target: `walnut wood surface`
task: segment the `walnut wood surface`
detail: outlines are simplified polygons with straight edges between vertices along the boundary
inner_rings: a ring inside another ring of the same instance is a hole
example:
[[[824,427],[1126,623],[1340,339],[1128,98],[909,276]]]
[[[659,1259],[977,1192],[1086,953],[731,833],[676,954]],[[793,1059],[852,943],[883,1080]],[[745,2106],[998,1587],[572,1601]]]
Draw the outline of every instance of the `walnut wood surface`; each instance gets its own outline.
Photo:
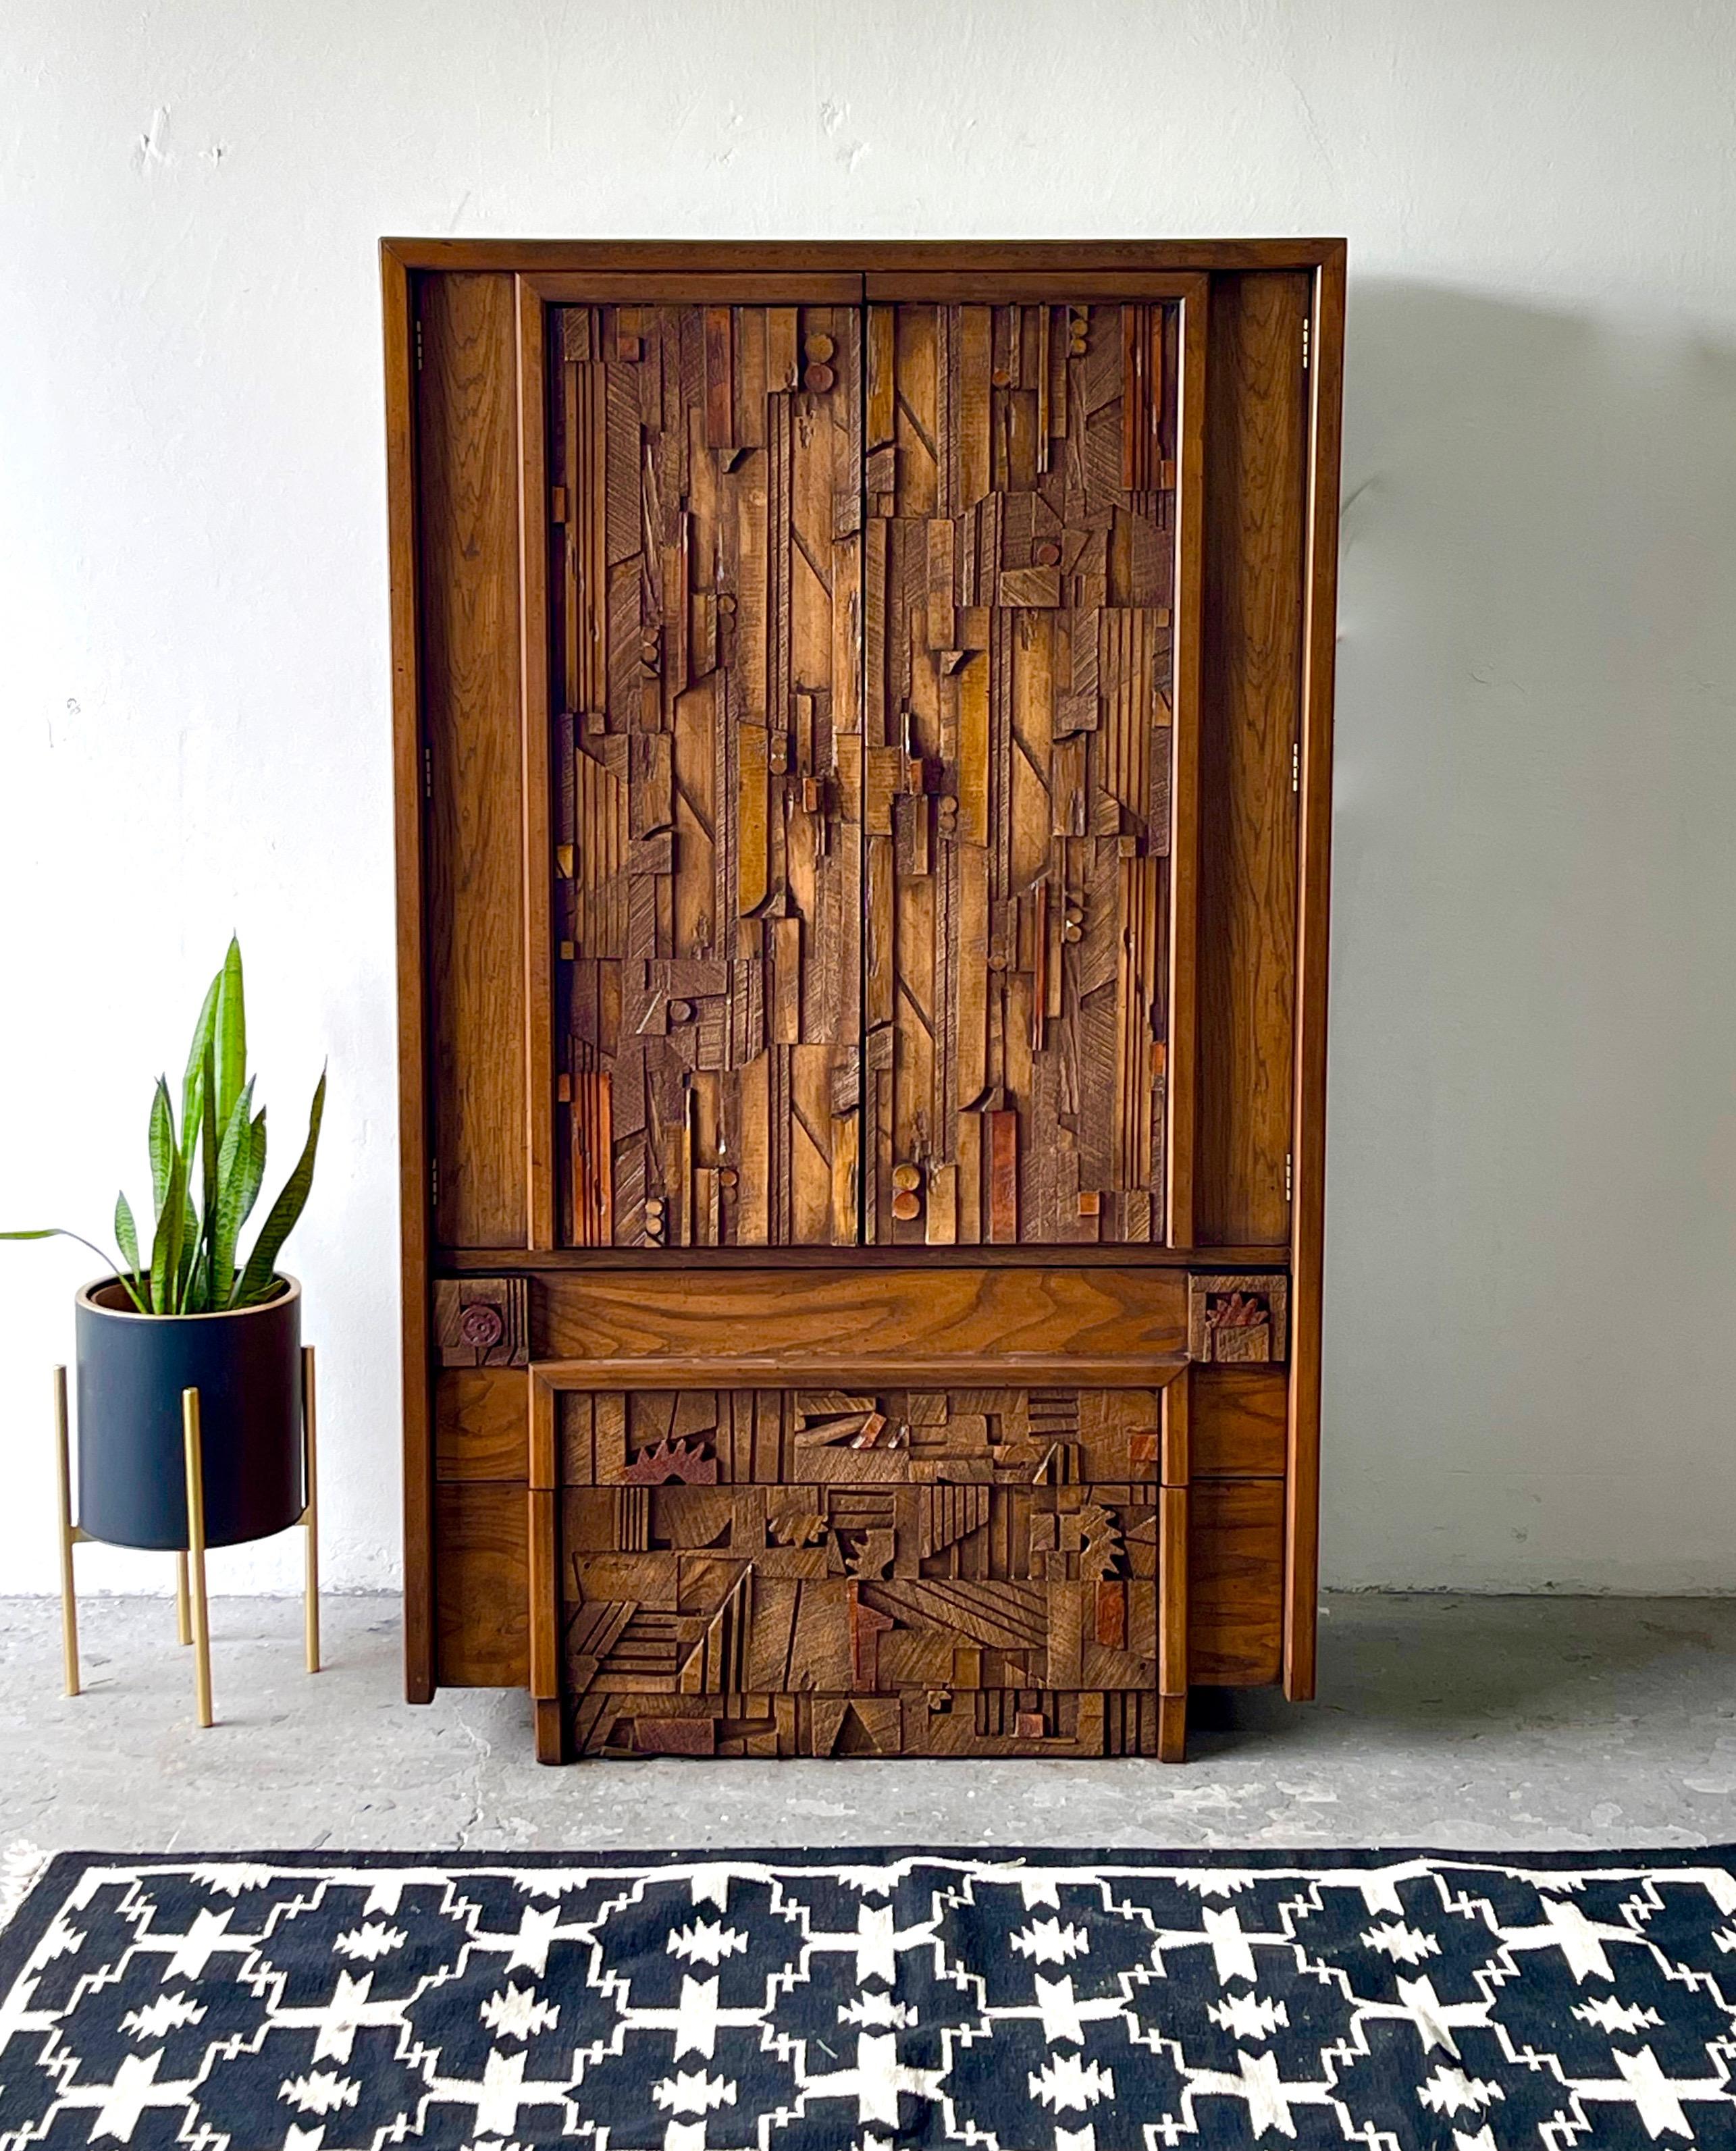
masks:
[[[432,1569],[433,1468],[428,1315],[430,1226],[425,1048],[428,1020],[423,929],[423,737],[420,700],[419,620],[415,472],[417,424],[414,331],[409,276],[402,261],[382,251],[382,274],[392,639],[400,1221],[401,1370],[402,1393],[403,1646],[407,1699],[430,1701],[435,1683],[435,1631]]]
[[[1310,279],[1297,274],[1214,278],[1209,357],[1205,601],[1200,774],[1201,873],[1199,905],[1195,1240],[1283,1245],[1290,1230],[1285,1173],[1293,1106],[1297,797],[1292,779],[1300,722],[1308,377],[1303,370],[1303,334],[1309,316]]]
[[[522,1372],[500,1367],[443,1369],[435,1382],[435,1449],[437,1473],[441,1480],[524,1480],[527,1470],[526,1381]]]
[[[381,240],[382,253],[412,269],[448,272],[464,270],[542,274],[619,272],[632,275],[676,271],[704,277],[764,271],[888,274],[908,271],[1010,274],[1124,269],[1140,275],[1180,271],[1313,269],[1344,264],[1345,240],[1332,237],[1182,240],[580,240],[448,239],[390,236]]]
[[[570,1751],[580,1754],[1155,1754],[1158,1579],[1157,1398],[1150,1391],[997,1389],[600,1391],[560,1398],[562,1683]]]
[[[860,520],[858,311],[838,306],[681,305],[670,301],[555,309],[549,367],[554,515],[561,529],[552,620],[558,695],[554,881],[568,1157],[563,1239],[582,1247],[853,1243],[858,1237],[857,1135],[861,757],[856,640]]]
[[[436,1487],[438,1678],[443,1686],[525,1686],[529,1678],[529,1582],[525,1489],[522,1482],[442,1482]]]
[[[460,276],[430,280],[420,292],[418,399],[421,659],[428,784],[428,934],[431,1002],[433,1152],[438,1171],[435,1236],[458,1246],[524,1245],[526,1237],[524,1025],[521,843],[522,782],[519,696],[514,331],[510,281],[498,277]]]
[[[1196,1685],[1268,1685],[1280,1678],[1284,1622],[1284,1486],[1280,1480],[1196,1478],[1189,1491],[1189,1678]]]
[[[1287,1379],[1280,1367],[1212,1365],[1194,1368],[1191,1374],[1192,1472],[1202,1476],[1264,1476],[1283,1479],[1287,1462]]]
[[[795,1289],[787,1272],[559,1273],[538,1279],[534,1325],[539,1359],[630,1358],[706,1352],[815,1357],[1021,1354],[1178,1359],[1187,1349],[1186,1279],[1180,1273],[989,1268],[971,1268],[816,1272]]]
[[[1303,731],[1299,770],[1301,813],[1297,964],[1298,984],[1293,1236],[1293,1326],[1286,1523],[1287,1601],[1284,1653],[1284,1692],[1294,1701],[1314,1693],[1318,1583],[1322,1296],[1324,1253],[1331,777],[1345,296],[1344,264],[1341,251],[1324,261],[1314,284],[1311,329],[1313,359]]]

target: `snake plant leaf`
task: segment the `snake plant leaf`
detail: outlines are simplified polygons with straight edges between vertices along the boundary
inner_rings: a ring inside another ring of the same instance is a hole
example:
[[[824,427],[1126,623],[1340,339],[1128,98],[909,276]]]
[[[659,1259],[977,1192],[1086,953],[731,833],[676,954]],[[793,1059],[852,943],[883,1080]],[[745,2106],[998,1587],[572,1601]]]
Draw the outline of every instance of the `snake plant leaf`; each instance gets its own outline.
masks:
[[[265,1106],[261,1106],[254,1118],[247,1162],[247,1198],[241,1207],[241,1222],[245,1224],[254,1213],[254,1202],[258,1202],[258,1192],[265,1183]]]
[[[176,1148],[173,1113],[165,1079],[159,1076],[152,1103],[148,1137],[153,1190],[153,1215],[159,1220],[170,1179],[171,1161]]]
[[[82,1236],[66,1228],[49,1227],[0,1231],[0,1240],[23,1241],[61,1237],[70,1238],[97,1255],[106,1267],[113,1269],[140,1313],[149,1313],[150,1309],[121,1265],[114,1263],[105,1251]]]
[[[252,1121],[249,1138],[249,1149],[245,1162],[245,1193],[240,1221],[244,1223],[256,1205],[263,1180],[267,1155],[266,1108],[262,1107]]]
[[[217,1065],[215,1051],[208,1051],[201,1080],[201,1112],[202,1212],[196,1233],[200,1245],[205,1293],[195,1297],[199,1311],[211,1311],[210,1292],[215,1283],[214,1240],[218,1197],[218,1174],[220,1130],[216,1097],[218,1087]]]
[[[160,1315],[180,1311],[176,1303],[186,1205],[185,1165],[180,1149],[172,1150],[169,1180],[156,1224],[150,1265],[150,1297],[153,1311]]]
[[[201,1255],[201,1224],[193,1192],[194,1146],[190,1141],[184,1147],[182,1157],[184,1192],[182,1207],[182,1236],[174,1293],[174,1312],[195,1311],[195,1293]]]
[[[213,979],[206,992],[195,1026],[183,1079],[181,1123],[184,1131],[197,1119],[195,1096],[195,1086],[205,1069],[214,1038],[222,976],[220,971]]]
[[[227,1307],[234,1290],[236,1245],[248,1199],[248,1178],[251,1158],[253,1124],[250,1116],[254,1083],[250,1080],[236,1099],[224,1131],[217,1163],[217,1194],[210,1240],[210,1301],[214,1310]]]
[[[277,1254],[304,1207],[311,1183],[325,1100],[326,1077],[323,1069],[311,1101],[307,1138],[292,1172],[270,1212],[244,1271],[233,1303],[240,1307],[252,1304],[266,1293],[273,1280]]]
[[[142,1268],[134,1220],[124,1191],[117,1195],[114,1221],[116,1242],[129,1271],[136,1277]]]
[[[215,1072],[215,1115],[220,1130],[226,1127],[235,1101],[245,1082],[246,1040],[242,960],[237,937],[232,936],[215,986],[214,1032]]]

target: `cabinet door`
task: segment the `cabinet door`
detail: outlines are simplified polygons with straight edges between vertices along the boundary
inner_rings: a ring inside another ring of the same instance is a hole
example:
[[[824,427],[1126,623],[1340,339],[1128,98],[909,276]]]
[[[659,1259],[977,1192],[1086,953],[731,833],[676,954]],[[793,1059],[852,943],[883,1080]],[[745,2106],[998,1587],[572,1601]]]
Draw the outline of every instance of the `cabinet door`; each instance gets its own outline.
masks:
[[[1197,594],[1183,516],[1195,517],[1203,322],[1193,300],[1061,302],[886,303],[868,308],[866,406],[864,836],[868,885],[864,1136],[868,1239],[945,1243],[1149,1243],[1170,1237],[1173,1159],[1169,1091],[1173,1007],[1175,778],[1190,774],[1192,709],[1182,696]]]
[[[563,1239],[579,1247],[854,1243],[858,1236],[860,478],[859,310],[849,306],[650,304],[561,306],[551,320],[549,429],[558,534],[551,582],[559,1079],[564,1126]]]

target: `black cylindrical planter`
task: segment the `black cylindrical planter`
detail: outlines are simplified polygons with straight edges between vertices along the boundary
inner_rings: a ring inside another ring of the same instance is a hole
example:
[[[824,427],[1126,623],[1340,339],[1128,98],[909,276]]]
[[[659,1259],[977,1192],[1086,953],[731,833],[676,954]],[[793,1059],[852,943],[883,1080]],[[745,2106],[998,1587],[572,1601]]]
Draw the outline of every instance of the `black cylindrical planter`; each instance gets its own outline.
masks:
[[[296,1521],[304,1506],[299,1283],[289,1278],[276,1299],[243,1310],[188,1316],[144,1316],[134,1308],[117,1279],[85,1287],[76,1302],[78,1522],[91,1536],[110,1543],[159,1550],[185,1549],[188,1542],[182,1391],[191,1385],[200,1390],[206,1543],[216,1547],[274,1535]]]

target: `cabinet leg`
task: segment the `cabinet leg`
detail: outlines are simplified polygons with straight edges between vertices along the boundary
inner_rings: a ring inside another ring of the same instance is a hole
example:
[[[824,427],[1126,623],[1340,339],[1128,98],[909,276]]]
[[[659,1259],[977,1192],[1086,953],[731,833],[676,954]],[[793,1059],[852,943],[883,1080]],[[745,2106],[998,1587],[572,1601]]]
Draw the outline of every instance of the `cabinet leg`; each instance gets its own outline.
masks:
[[[306,1664],[309,1674],[321,1671],[316,1379],[314,1348],[311,1345],[301,1348],[301,1368],[306,1498],[303,1521],[306,1530],[304,1605]]]
[[[1181,1763],[1186,1760],[1187,1695],[1161,1695],[1158,1699],[1158,1759],[1167,1763]]]
[[[188,1556],[185,1550],[176,1553],[176,1602],[178,1642],[183,1646],[190,1646],[192,1637]]]
[[[561,1703],[558,1698],[539,1698],[534,1700],[535,1750],[536,1759],[539,1764],[557,1764],[565,1760]]]
[[[56,1427],[64,1689],[67,1697],[78,1696],[81,1687],[73,1549],[75,1542],[72,1511],[70,1444],[66,1368],[63,1364],[55,1368],[53,1379]]]
[[[183,1390],[183,1416],[189,1547],[198,1723],[204,1728],[214,1723],[211,1693],[209,1621],[206,1587],[201,1428],[199,1391],[195,1386]]]

